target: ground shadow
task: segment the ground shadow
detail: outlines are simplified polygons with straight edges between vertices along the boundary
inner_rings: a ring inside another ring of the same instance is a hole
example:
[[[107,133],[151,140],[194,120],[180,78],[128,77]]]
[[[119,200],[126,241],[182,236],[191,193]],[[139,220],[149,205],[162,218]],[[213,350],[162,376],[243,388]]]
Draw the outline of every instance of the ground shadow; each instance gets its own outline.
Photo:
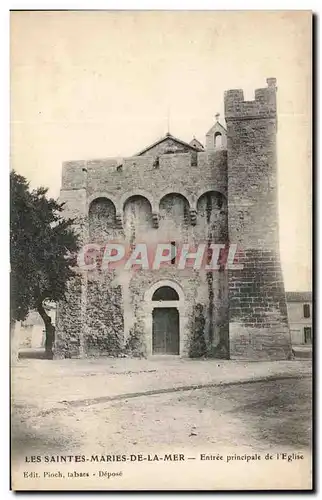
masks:
[[[18,354],[18,359],[44,359],[48,360],[48,356],[47,356],[44,348],[42,349],[38,348],[38,349],[27,348],[29,349],[20,350]]]

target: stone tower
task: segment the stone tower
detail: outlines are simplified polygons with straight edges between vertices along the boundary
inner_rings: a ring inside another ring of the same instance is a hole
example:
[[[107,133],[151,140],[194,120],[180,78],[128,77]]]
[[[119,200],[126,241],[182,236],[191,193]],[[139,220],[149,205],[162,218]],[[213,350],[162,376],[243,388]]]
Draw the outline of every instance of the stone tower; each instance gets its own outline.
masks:
[[[279,246],[276,140],[277,123],[276,94],[277,90],[275,78],[268,78],[266,88],[255,90],[255,101],[244,101],[243,90],[230,90],[225,93],[225,117],[227,125],[228,199],[228,223],[229,239],[231,243],[237,243],[243,251],[243,258],[238,260],[245,266],[242,270],[229,271],[229,341],[231,358],[264,359],[288,359],[291,354],[291,348],[284,285],[281,267]]]

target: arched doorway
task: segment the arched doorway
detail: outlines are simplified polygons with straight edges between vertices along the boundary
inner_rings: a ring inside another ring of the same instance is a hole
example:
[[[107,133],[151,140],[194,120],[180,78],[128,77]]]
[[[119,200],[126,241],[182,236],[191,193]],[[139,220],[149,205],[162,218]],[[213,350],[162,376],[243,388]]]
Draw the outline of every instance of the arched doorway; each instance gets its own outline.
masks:
[[[158,306],[153,308],[152,313],[152,354],[158,354],[179,355],[180,349],[179,315],[178,309],[175,306],[175,301],[179,301],[179,295],[171,286],[162,286],[155,291],[152,297],[152,302],[158,302]],[[173,307],[168,307],[168,302],[174,302]],[[162,306],[167,301],[167,307]]]
[[[184,298],[183,291],[180,285],[172,280],[162,280],[153,284],[146,292],[144,297],[146,315],[145,318],[145,325],[147,336],[147,343],[148,353],[154,355],[181,355],[183,350],[185,325],[184,312]]]

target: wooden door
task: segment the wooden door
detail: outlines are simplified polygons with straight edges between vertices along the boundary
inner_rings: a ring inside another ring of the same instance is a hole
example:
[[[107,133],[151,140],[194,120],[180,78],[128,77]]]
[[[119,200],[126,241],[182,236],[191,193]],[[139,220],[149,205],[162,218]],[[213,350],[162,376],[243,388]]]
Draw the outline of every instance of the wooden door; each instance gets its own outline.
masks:
[[[179,314],[177,308],[155,308],[153,311],[153,320],[152,343],[152,354],[172,354],[179,355]]]

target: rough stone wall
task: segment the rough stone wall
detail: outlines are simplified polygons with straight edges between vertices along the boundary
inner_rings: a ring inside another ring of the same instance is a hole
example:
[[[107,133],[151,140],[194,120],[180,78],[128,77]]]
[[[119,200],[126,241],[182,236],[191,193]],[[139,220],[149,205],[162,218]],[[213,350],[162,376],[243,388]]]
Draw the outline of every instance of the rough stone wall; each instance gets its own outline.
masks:
[[[227,302],[226,305],[226,310],[223,310],[223,303],[217,299],[219,295],[218,291],[221,287],[219,272],[214,274],[213,284],[215,301],[215,307],[213,311],[213,323],[210,325],[209,320],[209,297],[205,273],[189,269],[181,271],[173,269],[169,266],[158,271],[138,271],[133,273],[129,282],[130,300],[130,306],[133,313],[133,325],[136,319],[144,320],[146,317],[144,297],[146,292],[151,286],[164,280],[178,284],[182,288],[184,295],[184,306],[180,313],[181,319],[185,326],[180,331],[180,337],[183,342],[183,348],[180,354],[184,356],[188,355],[189,345],[192,336],[191,325],[191,319],[193,316],[196,304],[201,304],[204,306],[205,328],[205,338],[209,354],[214,354],[213,346],[216,347],[220,340],[220,325],[225,323],[227,315]],[[152,335],[152,331],[147,331],[146,335]],[[212,335],[209,334],[209,329],[211,325]],[[177,305],[173,303],[174,308]]]
[[[124,205],[123,216],[123,224],[125,236],[125,240],[132,246],[135,242],[142,242],[149,241],[148,235],[149,231],[153,229],[151,205],[147,199],[141,196],[134,196],[129,198]]]
[[[166,154],[159,157],[159,165],[154,164],[154,157],[148,155],[128,158],[123,159],[121,170],[119,166],[121,162],[116,158],[78,162],[66,162],[63,166],[63,177],[62,192],[86,188],[87,211],[91,200],[104,196],[110,199],[115,205],[117,214],[122,214],[124,204],[129,197],[135,195],[143,195],[149,200],[152,207],[152,212],[158,212],[161,198],[168,193],[178,193],[183,195],[188,199],[190,208],[195,208],[198,199],[205,191],[214,190],[226,195],[227,191],[227,152],[223,150],[209,152],[173,154]],[[192,161],[195,157],[197,162]]]
[[[203,271],[201,274],[205,287],[207,297],[206,301],[200,301],[201,304],[205,305],[206,317],[206,336],[208,344],[211,348],[211,354],[215,356],[228,357],[228,304],[225,298],[228,292],[227,285],[227,273],[223,268],[216,271]],[[226,244],[228,240],[227,205],[227,199],[219,193],[209,192],[200,197],[197,206],[197,223],[195,227],[195,241],[203,241],[209,245],[213,243],[218,244]]]
[[[118,238],[119,232],[116,226],[116,215],[115,208],[112,202],[105,198],[98,198],[91,203],[88,213],[88,230],[89,242],[93,243],[104,244]]]
[[[84,242],[104,244],[111,240],[124,241],[132,246],[136,243],[144,242],[153,247],[159,242],[166,243],[173,241],[178,245],[189,243],[194,247],[199,243],[222,242],[227,236],[227,202],[225,198],[227,187],[226,150],[196,153],[160,154],[164,151],[158,149],[159,161],[155,164],[155,158],[148,154],[121,160],[117,159],[69,162],[63,165],[63,180],[61,199],[66,202],[67,214],[81,218],[80,230]],[[83,322],[79,327],[80,351],[87,355],[96,352],[108,352],[104,341],[109,337],[114,346],[120,329],[122,313],[124,341],[140,313],[138,299],[153,282],[163,279],[174,279],[183,286],[187,308],[184,314],[191,315],[196,300],[204,305],[207,342],[216,345],[219,341],[219,332],[227,313],[227,304],[218,298],[225,293],[223,277],[217,273],[195,272],[191,269],[181,271],[172,268],[151,273],[134,271],[115,272],[113,276],[103,273],[98,276],[87,279],[87,285],[83,285],[81,301]],[[115,306],[111,312],[108,307],[110,290]],[[65,337],[63,321],[57,337]],[[89,337],[98,338],[97,343],[89,341]],[[182,332],[187,338],[190,332]],[[167,149],[171,146],[166,140]]]
[[[82,336],[84,316],[84,310],[82,302],[83,298],[83,288],[82,284],[83,276],[78,274],[74,279],[69,282],[67,288],[66,299],[59,302],[57,306],[55,343],[54,350],[55,357],[77,357],[82,356],[82,346],[81,342]]]
[[[244,254],[243,263],[245,269],[237,271],[229,271],[229,324],[230,356],[234,358],[261,359],[287,359],[291,351],[285,295],[279,251],[276,149],[276,131],[277,127],[276,108],[276,92],[275,81],[270,79],[267,88],[255,91],[255,101],[244,101],[242,90],[228,91],[225,95],[225,115],[227,126],[228,150],[228,225],[230,242],[239,244]]]
[[[150,155],[124,159],[120,170],[120,161],[115,159],[80,162],[69,162],[63,166],[63,184],[60,198],[66,202],[67,215],[81,218],[80,230],[83,242],[104,244],[111,240],[124,241],[132,246],[136,243],[144,242],[154,249],[157,242],[166,243],[173,241],[179,246],[185,243],[191,244],[192,250],[200,243],[224,242],[227,238],[227,201],[225,197],[227,180],[226,150],[196,153],[167,154],[160,156],[157,167]],[[187,317],[192,315],[196,301],[204,305],[205,321],[205,335],[210,350],[219,343],[223,323],[227,326],[227,303],[220,298],[225,294],[225,279],[222,273],[169,268],[156,271],[128,271],[88,276],[79,301],[79,317],[84,318],[77,325],[79,340],[79,353],[85,355],[108,352],[107,338],[115,351],[126,338],[141,311],[139,298],[156,280],[173,279],[183,286],[186,306],[184,313]],[[65,319],[58,330],[58,338],[69,339],[69,320]],[[65,317],[73,306],[74,299],[71,295],[70,306],[64,305],[61,315]],[[189,331],[181,332],[188,343]]]
[[[195,271],[192,267],[182,270],[177,269],[179,254],[175,264],[164,266],[157,270],[140,270],[124,273],[119,279],[123,287],[123,296],[127,298],[126,314],[128,315],[125,336],[137,319],[144,319],[145,312],[144,297],[145,292],[154,284],[160,281],[167,280],[173,281],[183,288],[184,295],[185,309],[179,313],[185,316],[187,326],[189,318],[193,315],[195,303],[201,303],[204,307],[205,323],[205,338],[211,354],[219,343],[225,328],[226,344],[228,337],[228,304],[224,299],[227,294],[227,279],[226,274],[219,271],[207,272],[203,269]],[[180,249],[182,244],[188,243],[192,252],[199,243],[227,242],[227,202],[223,196],[215,192],[211,192],[201,198],[196,225],[192,225],[188,202],[181,194],[170,194],[163,197],[160,203],[160,211],[159,228],[154,228],[149,218],[151,207],[146,203],[140,205],[138,196],[136,203],[132,202],[137,207],[136,218],[132,217],[132,244],[143,241],[153,246],[158,242],[165,243],[174,242]],[[188,350],[187,346],[191,332],[187,328],[179,333],[184,337],[185,355]],[[142,221],[146,221],[142,231],[142,226]]]
[[[62,203],[64,203],[63,216],[67,218],[71,218],[75,220],[74,227],[80,238],[81,243],[85,243],[88,238],[88,227],[87,220],[88,214],[87,197],[87,193],[85,187],[75,188],[71,187],[67,190],[61,189],[59,200]]]
[[[85,323],[86,327],[83,334],[84,338],[84,350],[87,355],[118,355],[122,350],[124,346],[124,328],[123,311],[122,290],[120,285],[113,283],[115,276],[113,272],[109,271],[92,271],[88,273],[87,290],[87,298]]]
[[[249,359],[287,359],[290,354],[290,342],[288,326],[288,319],[282,272],[278,254],[272,250],[248,249],[240,260],[244,265],[244,269],[231,272],[229,285],[230,289],[229,303],[231,332],[230,339],[230,346],[231,356],[241,357]]]
[[[159,207],[159,218],[160,216],[158,234],[159,241],[169,242],[174,241],[178,244],[188,243],[191,232],[191,220],[188,200],[181,195],[175,194],[169,194],[162,198]]]
[[[227,220],[228,210],[226,198],[219,193],[213,192],[208,192],[200,197],[197,204],[197,222],[195,230],[200,241],[206,241],[210,243],[226,243],[228,238],[228,229]]]

